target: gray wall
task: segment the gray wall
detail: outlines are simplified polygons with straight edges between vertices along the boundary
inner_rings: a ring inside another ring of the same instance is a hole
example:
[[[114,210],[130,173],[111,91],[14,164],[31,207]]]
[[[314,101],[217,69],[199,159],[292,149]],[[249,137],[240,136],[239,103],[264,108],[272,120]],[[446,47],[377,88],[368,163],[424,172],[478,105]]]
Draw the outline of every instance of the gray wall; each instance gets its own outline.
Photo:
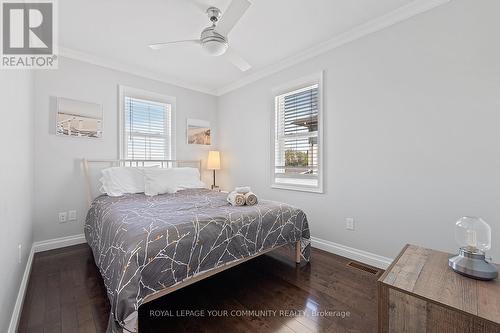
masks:
[[[86,202],[84,180],[79,160],[84,157],[92,159],[112,159],[118,157],[118,84],[176,97],[177,101],[176,121],[177,159],[205,159],[210,147],[186,145],[186,118],[204,119],[211,122],[213,131],[217,132],[216,97],[124,73],[61,57],[58,70],[37,72],[35,78],[36,89],[35,142],[35,214],[34,235],[35,241],[44,240],[73,235],[82,234],[86,210]],[[51,102],[54,97],[63,97],[102,104],[103,108],[103,138],[99,139],[65,138],[54,135],[54,107]],[[58,223],[58,212],[77,209],[77,221],[63,224]],[[210,184],[210,173],[203,174],[205,181]]]
[[[500,2],[495,0],[470,1],[457,0],[387,29],[368,36],[223,96],[218,100],[219,140],[223,158],[222,185],[228,188],[238,185],[251,185],[261,197],[289,202],[304,209],[310,221],[312,236],[393,258],[405,243],[413,243],[437,249],[453,251],[457,248],[453,234],[454,222],[462,215],[480,215],[493,227],[493,248],[491,253],[496,261],[500,261],[500,129],[500,46],[498,42]],[[269,176],[270,116],[272,109],[272,88],[321,70],[325,70],[325,194],[317,194],[271,189]],[[356,232],[345,230],[344,217],[355,217]]]
[[[33,183],[33,91],[34,87],[33,74],[27,71],[3,70],[0,75],[0,111],[2,122],[0,136],[1,165],[0,182],[2,189],[0,196],[0,219],[2,226],[2,232],[0,232],[0,252],[2,267],[0,271],[0,309],[0,332],[7,332],[10,319],[31,247],[32,241],[32,205]],[[22,251],[21,262],[18,264],[18,244],[22,244]]]

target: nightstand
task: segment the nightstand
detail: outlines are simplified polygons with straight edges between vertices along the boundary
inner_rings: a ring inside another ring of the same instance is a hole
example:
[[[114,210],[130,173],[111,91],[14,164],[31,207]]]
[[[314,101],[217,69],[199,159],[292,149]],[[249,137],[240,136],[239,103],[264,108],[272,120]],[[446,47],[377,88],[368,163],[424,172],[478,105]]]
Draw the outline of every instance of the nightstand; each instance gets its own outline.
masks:
[[[465,277],[454,272],[448,265],[450,254],[420,247],[413,245],[406,245],[396,259],[378,280],[379,320],[379,332],[396,332],[400,333],[409,332],[458,332],[481,333],[500,332],[500,280],[480,281]]]

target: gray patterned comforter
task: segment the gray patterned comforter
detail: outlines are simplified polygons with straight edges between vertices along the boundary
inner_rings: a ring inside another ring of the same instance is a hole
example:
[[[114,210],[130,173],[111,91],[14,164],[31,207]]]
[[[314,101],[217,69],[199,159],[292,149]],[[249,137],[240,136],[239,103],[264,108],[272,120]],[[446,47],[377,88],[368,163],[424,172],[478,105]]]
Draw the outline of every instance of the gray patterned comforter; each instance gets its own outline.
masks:
[[[85,227],[86,240],[92,249],[95,261],[103,278],[111,305],[111,314],[109,331],[119,331],[123,328],[136,331],[138,309],[147,296],[203,272],[284,244],[292,244],[300,240],[302,245],[302,260],[309,260],[310,252],[310,235],[305,214],[300,209],[281,203],[261,200],[256,206],[233,207],[226,202],[226,194],[203,189],[180,191],[174,194],[170,194],[148,197],[143,194],[134,194],[117,197],[100,196],[94,200],[87,215]]]

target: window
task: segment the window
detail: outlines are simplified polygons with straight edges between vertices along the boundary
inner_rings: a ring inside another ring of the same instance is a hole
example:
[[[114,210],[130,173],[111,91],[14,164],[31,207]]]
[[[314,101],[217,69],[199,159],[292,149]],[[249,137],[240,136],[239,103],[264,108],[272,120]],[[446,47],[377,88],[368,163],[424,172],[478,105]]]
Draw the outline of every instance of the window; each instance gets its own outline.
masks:
[[[322,171],[321,130],[322,126],[321,99],[321,77],[316,77],[280,90],[275,94],[274,129],[274,145],[272,161],[273,161],[272,173],[273,187],[316,192],[322,192]]]
[[[175,99],[170,97],[151,93],[130,88],[120,87],[120,154],[122,159],[137,160],[170,160],[175,158],[174,112],[175,106]]]

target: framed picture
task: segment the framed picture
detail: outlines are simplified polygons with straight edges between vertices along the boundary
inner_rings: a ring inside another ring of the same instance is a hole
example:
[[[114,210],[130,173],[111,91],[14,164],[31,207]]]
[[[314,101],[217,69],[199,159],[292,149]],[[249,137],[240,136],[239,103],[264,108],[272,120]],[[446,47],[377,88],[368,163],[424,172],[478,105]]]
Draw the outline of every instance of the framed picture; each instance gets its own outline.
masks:
[[[211,130],[209,121],[193,119],[187,119],[187,144],[204,145],[211,145]]]
[[[63,98],[57,98],[56,131],[56,135],[61,136],[92,138],[102,138],[102,107],[98,104],[85,102]]]

